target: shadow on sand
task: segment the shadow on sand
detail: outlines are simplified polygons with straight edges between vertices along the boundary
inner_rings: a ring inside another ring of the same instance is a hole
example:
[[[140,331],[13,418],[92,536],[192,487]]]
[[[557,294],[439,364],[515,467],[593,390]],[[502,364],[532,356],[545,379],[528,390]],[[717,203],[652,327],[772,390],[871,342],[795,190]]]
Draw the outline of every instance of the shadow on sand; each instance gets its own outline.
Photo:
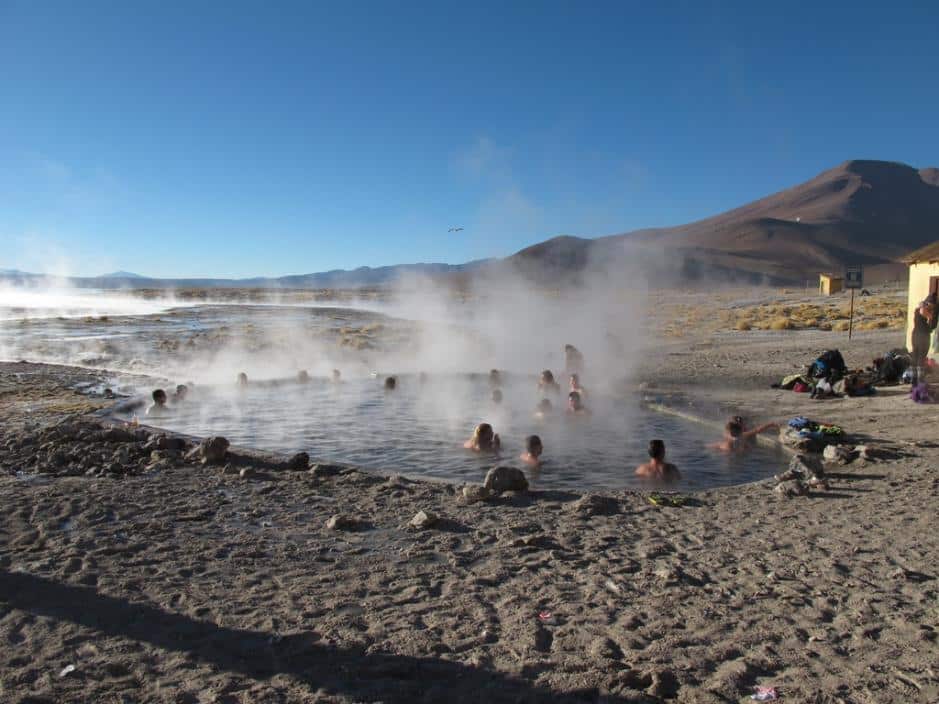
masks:
[[[110,636],[127,638],[171,651],[188,653],[205,663],[258,680],[280,673],[290,675],[309,685],[311,692],[323,690],[359,701],[407,702],[443,701],[454,702],[593,702],[624,703],[631,701],[617,696],[600,696],[596,689],[561,693],[500,672],[449,661],[338,648],[324,644],[314,632],[282,636],[264,632],[228,628],[143,604],[102,594],[93,589],[58,582],[25,573],[4,571],[0,571],[0,599],[8,607],[59,621],[71,622]]]

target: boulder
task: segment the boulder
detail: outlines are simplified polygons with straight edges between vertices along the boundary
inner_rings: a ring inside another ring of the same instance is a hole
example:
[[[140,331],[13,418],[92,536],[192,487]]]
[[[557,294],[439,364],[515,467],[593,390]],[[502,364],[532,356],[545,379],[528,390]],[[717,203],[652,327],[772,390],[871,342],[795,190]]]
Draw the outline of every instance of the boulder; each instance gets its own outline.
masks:
[[[225,459],[230,442],[226,438],[219,436],[213,436],[203,440],[200,448],[203,462],[207,464],[217,464],[222,463]]]
[[[252,467],[247,467],[240,470],[239,474],[240,478],[245,480],[252,479],[257,477],[257,473]]]
[[[157,449],[167,451],[180,452],[186,450],[188,445],[187,441],[184,438],[162,435],[157,440]]]
[[[106,442],[134,442],[136,439],[136,435],[132,430],[120,427],[112,427],[105,430],[102,434],[102,439]]]
[[[571,510],[578,515],[585,518],[596,516],[609,516],[619,513],[619,502],[613,498],[594,494],[586,494],[571,505]]]
[[[484,485],[490,492],[499,493],[506,491],[526,491],[528,488],[528,482],[523,471],[517,468],[509,466],[496,466],[489,470],[485,478]]]
[[[423,530],[432,527],[439,522],[439,518],[433,513],[425,510],[421,510],[413,517],[409,523],[411,527]]]

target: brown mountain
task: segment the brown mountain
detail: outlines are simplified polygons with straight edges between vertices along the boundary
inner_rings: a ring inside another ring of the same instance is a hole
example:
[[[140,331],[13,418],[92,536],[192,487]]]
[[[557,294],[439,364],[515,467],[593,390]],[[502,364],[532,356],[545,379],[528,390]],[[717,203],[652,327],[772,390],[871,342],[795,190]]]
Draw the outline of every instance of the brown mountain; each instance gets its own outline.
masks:
[[[898,277],[905,269],[898,261],[904,254],[939,238],[939,168],[917,170],[904,164],[879,161],[850,161],[824,172],[807,182],[721,214],[682,226],[650,229],[590,240],[572,237],[558,237],[520,251],[507,260],[527,275],[540,278],[577,277],[597,266],[626,262],[639,263],[643,271],[668,280],[695,278],[708,274],[726,278],[787,282],[802,281],[822,271],[841,271],[847,263],[867,266],[867,280]]]

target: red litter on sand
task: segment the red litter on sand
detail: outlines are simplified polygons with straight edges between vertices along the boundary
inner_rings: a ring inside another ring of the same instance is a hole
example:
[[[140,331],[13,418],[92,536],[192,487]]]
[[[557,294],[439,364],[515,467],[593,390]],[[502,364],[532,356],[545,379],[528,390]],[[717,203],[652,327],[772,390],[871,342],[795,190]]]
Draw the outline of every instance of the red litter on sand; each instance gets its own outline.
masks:
[[[542,622],[549,623],[553,622],[554,618],[552,613],[548,611],[543,611],[538,613],[538,617]]]
[[[751,695],[750,699],[757,701],[775,701],[779,699],[779,695],[774,687],[758,686],[754,688],[754,694]]]

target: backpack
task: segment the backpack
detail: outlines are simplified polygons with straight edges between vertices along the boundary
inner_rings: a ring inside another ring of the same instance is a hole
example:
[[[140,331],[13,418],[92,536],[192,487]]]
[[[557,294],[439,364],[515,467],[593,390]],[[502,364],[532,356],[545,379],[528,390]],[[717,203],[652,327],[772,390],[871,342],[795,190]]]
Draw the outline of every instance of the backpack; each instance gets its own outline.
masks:
[[[841,354],[838,350],[827,350],[818,357],[810,366],[810,375],[817,379],[825,379],[830,382],[834,382],[843,377],[847,370],[844,360]]]

